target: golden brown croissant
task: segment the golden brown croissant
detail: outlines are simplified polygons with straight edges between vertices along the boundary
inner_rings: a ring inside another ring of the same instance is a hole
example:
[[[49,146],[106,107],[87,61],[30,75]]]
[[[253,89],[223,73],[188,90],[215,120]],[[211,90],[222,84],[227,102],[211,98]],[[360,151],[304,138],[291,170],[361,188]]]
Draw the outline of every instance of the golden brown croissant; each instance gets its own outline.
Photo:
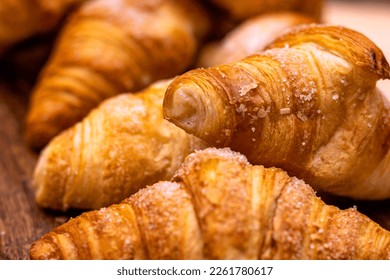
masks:
[[[44,32],[50,31],[69,10],[78,4],[87,1],[85,0],[37,0],[33,1],[19,0],[1,0],[0,9],[0,54],[16,43],[33,35]]]
[[[288,29],[294,26],[316,22],[315,19],[301,14],[289,12],[281,12],[277,13],[270,13],[264,14],[248,19],[238,26],[236,27],[220,41],[210,43],[203,47],[202,49],[197,63],[198,67],[208,67],[226,63],[235,62],[264,49],[268,45],[276,38]]]
[[[362,34],[342,27],[313,25],[299,28],[277,39],[267,51],[251,56],[238,62],[205,69],[192,70],[174,80],[168,88],[164,101],[164,113],[166,118],[190,133],[218,146],[227,146],[246,155],[251,163],[279,167],[304,180],[313,187],[336,194],[361,199],[377,199],[390,198],[390,121],[389,108],[384,97],[376,90],[377,79],[390,79],[390,68],[380,49]]]
[[[189,135],[164,119],[162,115],[162,103],[165,91],[171,80],[166,80],[155,83],[140,93],[134,94],[123,94],[106,100],[79,123],[68,129],[53,139],[45,148],[41,154],[34,172],[33,184],[36,190],[36,200],[40,206],[54,209],[65,210],[70,208],[89,209],[96,209],[119,202],[143,187],[161,180],[169,180],[182,163],[185,157],[196,149],[205,148],[199,139]]]
[[[87,212],[54,229],[32,245],[30,255],[32,259],[390,259],[390,233],[353,208],[345,210],[326,205],[304,181],[290,177],[281,169],[250,165],[243,156],[226,148],[221,150],[210,148],[190,155],[175,176],[172,182],[159,182],[152,186],[141,190],[136,194],[118,204],[96,211]]]
[[[236,19],[240,20],[249,18],[256,15],[266,13],[280,11],[293,11],[300,12],[319,19],[321,15],[323,0],[287,0],[289,1],[281,0],[239,0],[241,1],[233,0],[209,0],[221,8],[225,10],[232,16]]]
[[[192,62],[199,43],[208,30],[208,17],[205,11],[192,0],[94,0],[83,5],[67,22],[57,43],[56,47],[33,92],[26,123],[26,137],[29,144],[34,147],[42,147],[56,134],[80,120],[93,108],[104,99],[120,93],[138,91],[154,81],[163,78],[170,78],[186,69]]]

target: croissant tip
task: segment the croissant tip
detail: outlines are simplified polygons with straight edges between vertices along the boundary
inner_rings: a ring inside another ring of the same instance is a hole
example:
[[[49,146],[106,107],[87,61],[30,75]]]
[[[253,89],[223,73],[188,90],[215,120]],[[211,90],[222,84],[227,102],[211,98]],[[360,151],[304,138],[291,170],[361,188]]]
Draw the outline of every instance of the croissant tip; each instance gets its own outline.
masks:
[[[28,122],[27,120],[25,127],[25,133],[24,135],[25,141],[29,147],[36,151],[39,151],[43,149],[51,140],[58,133],[56,129],[51,127],[44,123],[36,123]]]
[[[57,248],[55,248],[54,244],[50,242],[46,242],[44,238],[41,240],[36,241],[31,245],[29,253],[29,258],[32,260],[51,260],[60,259],[59,254],[58,256]]]
[[[203,77],[204,73],[203,69],[196,69],[189,72],[178,78],[171,83],[167,89],[163,103],[163,112],[164,118],[171,122],[185,131],[205,140],[216,131],[219,132],[222,128],[223,116],[219,113],[220,97],[213,92],[213,84],[209,83],[207,75],[204,80],[198,82],[198,77]]]
[[[170,92],[170,93],[164,102],[164,118],[172,122],[182,128],[189,133],[193,132],[195,126],[197,121],[200,102],[198,102],[198,98],[199,94],[193,92],[198,91],[192,85],[185,85],[181,87]]]

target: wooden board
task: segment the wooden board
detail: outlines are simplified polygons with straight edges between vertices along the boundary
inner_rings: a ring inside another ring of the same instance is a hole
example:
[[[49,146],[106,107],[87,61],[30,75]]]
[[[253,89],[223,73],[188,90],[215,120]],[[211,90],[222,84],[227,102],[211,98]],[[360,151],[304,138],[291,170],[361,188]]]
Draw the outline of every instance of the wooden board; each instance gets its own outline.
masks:
[[[0,259],[28,259],[28,251],[31,243],[45,233],[78,213],[74,212],[65,214],[51,211],[45,211],[37,207],[34,201],[34,193],[31,183],[32,174],[37,158],[37,154],[27,148],[23,140],[23,124],[30,90],[34,83],[33,79],[25,77],[22,71],[15,66],[11,67],[2,63],[0,67]],[[390,58],[390,4],[352,4],[348,3],[342,4],[332,2],[326,4],[325,20],[329,22],[348,26],[363,32],[377,43]],[[376,221],[385,228],[390,229],[390,201],[370,202],[355,201],[338,198],[323,197],[327,202],[335,204],[343,208],[356,205],[358,209]],[[385,83],[380,86],[390,94],[390,85]],[[24,69],[24,72],[34,72],[34,69]]]
[[[0,79],[0,172],[0,259],[27,259],[30,244],[40,236],[57,225],[66,221],[70,215],[45,211],[37,207],[34,201],[34,194],[31,185],[31,177],[37,158],[37,154],[29,150],[24,143],[22,138],[23,122],[26,109],[28,87],[13,87],[4,81]]]

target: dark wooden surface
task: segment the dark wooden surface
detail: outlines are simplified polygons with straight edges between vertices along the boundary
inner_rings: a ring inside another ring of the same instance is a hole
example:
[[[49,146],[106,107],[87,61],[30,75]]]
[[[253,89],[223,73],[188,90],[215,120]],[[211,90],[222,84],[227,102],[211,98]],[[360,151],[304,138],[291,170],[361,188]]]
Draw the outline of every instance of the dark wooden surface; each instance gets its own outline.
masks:
[[[56,226],[77,215],[78,213],[64,213],[45,211],[36,206],[34,199],[34,192],[31,185],[31,178],[38,154],[28,149],[23,140],[23,122],[25,115],[30,91],[37,73],[44,60],[47,49],[39,47],[35,49],[30,46],[29,51],[22,50],[10,55],[6,60],[0,60],[0,260],[28,259],[28,251],[32,242]],[[354,201],[346,199],[322,196],[325,201],[343,208],[357,206],[358,210],[364,213],[385,228],[390,229],[390,200],[375,202]],[[345,21],[344,13],[337,7],[331,6],[331,18],[333,22]],[[371,16],[373,20],[366,23],[359,21],[364,29],[370,24],[375,26],[375,14],[365,13],[367,16]],[[345,5],[345,12],[351,13],[351,9]],[[381,45],[388,46],[389,39]],[[390,37],[385,35],[378,35],[385,39]],[[386,49],[384,53],[389,53],[390,49]]]
[[[22,135],[23,125],[23,121],[25,113],[29,87],[22,80],[17,87],[8,81],[0,80],[0,259],[27,259],[30,244],[40,236],[54,227],[67,220],[68,216],[61,213],[56,213],[46,212],[36,206],[34,199],[34,194],[31,184],[31,177],[37,158],[37,154],[29,150],[24,143]]]
[[[29,248],[32,242],[56,226],[64,222],[79,213],[62,213],[46,211],[36,206],[34,199],[34,193],[31,183],[32,174],[39,153],[31,150],[24,144],[23,133],[23,125],[31,89],[34,84],[36,76],[45,60],[49,49],[51,40],[44,38],[33,43],[27,42],[0,60],[0,260],[28,259]]]

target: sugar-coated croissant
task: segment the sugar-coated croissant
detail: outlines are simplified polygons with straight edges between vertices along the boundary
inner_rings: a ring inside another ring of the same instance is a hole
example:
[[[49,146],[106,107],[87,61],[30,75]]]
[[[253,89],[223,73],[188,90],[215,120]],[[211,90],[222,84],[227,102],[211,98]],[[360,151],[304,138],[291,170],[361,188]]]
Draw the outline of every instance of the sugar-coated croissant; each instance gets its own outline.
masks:
[[[50,139],[66,128],[81,120],[87,113],[104,99],[123,92],[135,92],[145,87],[154,81],[164,78],[169,78],[182,72],[192,63],[200,41],[208,30],[208,16],[201,6],[191,0],[93,0],[88,2],[73,14],[66,23],[53,52],[33,92],[26,123],[26,139],[31,146],[39,148],[48,143]]]
[[[312,25],[298,28],[276,40],[268,50],[249,57],[238,62],[209,68],[192,70],[174,80],[168,88],[164,101],[164,116],[180,127],[214,145],[227,146],[246,155],[251,163],[280,167],[292,175],[302,178],[313,187],[336,194],[361,199],[379,199],[390,198],[390,117],[388,103],[376,88],[377,79],[390,79],[390,68],[380,49],[362,34],[342,27],[319,25]]]
[[[208,0],[221,8],[225,10],[234,18],[239,20],[246,19],[259,14],[274,12],[279,11],[293,11],[300,12],[319,19],[321,16],[323,1],[321,0],[287,0],[289,1],[281,0],[239,0],[241,1],[233,0]]]
[[[79,4],[87,0],[37,0],[33,1],[19,0],[1,0],[0,9],[0,55],[10,47],[24,39],[40,33],[50,31],[69,10]]]
[[[112,97],[90,112],[83,120],[54,138],[45,148],[41,154],[34,172],[33,183],[36,190],[36,199],[39,205],[43,207],[61,210],[66,210],[70,208],[89,209],[96,209],[119,202],[137,191],[142,187],[149,185],[161,180],[169,180],[182,163],[185,157],[196,149],[204,148],[203,142],[167,121],[162,117],[162,103],[165,91],[171,80],[167,80],[155,83],[140,93],[134,94],[124,94]]]
[[[54,229],[33,244],[29,253],[32,259],[390,259],[390,233],[355,209],[341,210],[333,206],[329,206],[316,196],[312,189],[302,181],[288,176],[286,172],[276,168],[268,168],[250,165],[243,156],[228,149],[210,148],[190,155],[176,174],[172,182],[160,182],[141,190],[136,194],[118,204],[83,214]]]
[[[268,45],[280,35],[288,29],[294,26],[316,22],[316,19],[301,14],[290,12],[280,12],[278,13],[272,13],[262,14],[251,18],[245,21],[231,31],[220,41],[210,43],[202,48],[197,64],[198,67],[209,67],[226,63],[235,62],[264,49]]]

